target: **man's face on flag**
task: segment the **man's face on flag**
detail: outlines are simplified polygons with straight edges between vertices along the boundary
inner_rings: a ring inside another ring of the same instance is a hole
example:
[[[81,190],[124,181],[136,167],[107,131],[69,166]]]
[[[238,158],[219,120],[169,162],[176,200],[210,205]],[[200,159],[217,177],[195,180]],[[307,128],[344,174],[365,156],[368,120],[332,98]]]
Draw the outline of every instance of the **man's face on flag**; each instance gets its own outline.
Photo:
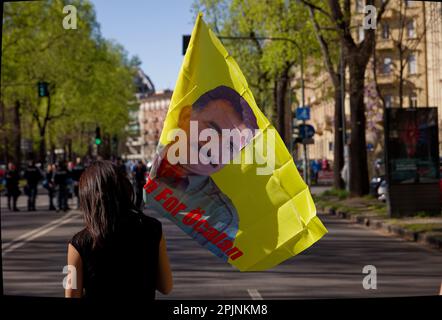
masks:
[[[189,152],[197,152],[200,158],[197,164],[187,164],[183,166],[194,173],[202,175],[209,175],[221,169],[224,165],[223,160],[228,156],[229,161],[238,154],[246,142],[246,136],[240,134],[247,128],[243,121],[241,116],[228,100],[219,99],[209,101],[207,105],[198,110],[193,109],[189,110],[183,110],[186,119],[181,122],[181,127],[186,133]],[[206,153],[201,150],[213,137],[218,140],[214,145],[219,146],[215,149],[208,149],[207,156],[213,160],[207,164],[200,162],[201,159]],[[201,139],[203,131],[208,129],[217,134],[205,139]],[[197,135],[191,134],[190,125],[192,120],[193,125],[197,124]],[[227,130],[231,132],[231,136],[226,135]]]

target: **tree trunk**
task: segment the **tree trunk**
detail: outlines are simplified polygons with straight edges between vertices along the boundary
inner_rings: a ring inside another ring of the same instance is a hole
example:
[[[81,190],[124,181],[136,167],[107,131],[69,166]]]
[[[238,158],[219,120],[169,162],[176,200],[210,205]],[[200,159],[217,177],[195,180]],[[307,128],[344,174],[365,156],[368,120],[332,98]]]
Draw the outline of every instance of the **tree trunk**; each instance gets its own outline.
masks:
[[[334,175],[333,184],[334,188],[339,189],[344,189],[344,182],[341,177],[341,171],[344,165],[343,146],[342,132],[343,128],[342,117],[341,89],[340,86],[334,88],[334,125],[334,136],[333,155],[334,159],[333,166],[333,177]]]
[[[278,82],[277,93],[278,122],[278,130],[281,138],[288,147],[290,143],[291,126],[290,124],[291,112],[290,107],[287,102],[287,94],[289,86],[289,79],[288,75],[290,67],[286,67],[281,76]]]
[[[276,100],[278,115],[278,131],[280,135],[282,140],[285,142],[286,138],[285,125],[285,98],[284,100],[285,93],[284,86],[286,81],[282,78],[276,83],[278,83],[277,90],[277,96],[276,94],[277,100]]]
[[[7,121],[6,118],[6,108],[2,101],[1,103],[0,101],[1,113],[1,133],[3,137],[2,141],[3,161],[6,165],[10,160],[9,155],[9,145],[8,134],[6,126]]]
[[[279,126],[278,117],[279,113],[278,104],[278,80],[276,79],[274,80],[273,93],[273,106],[272,119],[272,123],[276,129],[277,130],[279,131]]]
[[[55,145],[52,142],[50,150],[50,163],[52,163],[52,164],[56,163]]]
[[[67,145],[67,152],[68,158],[69,160],[73,160],[72,153],[72,139],[70,138],[68,138]]]
[[[354,57],[351,57],[354,59],[349,59],[350,79],[350,97],[351,119],[350,159],[350,193],[355,196],[361,196],[369,193],[367,157],[366,140],[365,133],[366,122],[364,100],[364,80],[366,64],[358,63]]]
[[[403,108],[403,101],[404,83],[404,74],[403,55],[403,49],[401,48],[401,44],[399,44],[399,88],[399,108]]]
[[[18,169],[20,167],[21,163],[21,132],[20,111],[20,103],[17,99],[14,106],[13,117],[13,126],[14,148],[14,161],[16,164]]]

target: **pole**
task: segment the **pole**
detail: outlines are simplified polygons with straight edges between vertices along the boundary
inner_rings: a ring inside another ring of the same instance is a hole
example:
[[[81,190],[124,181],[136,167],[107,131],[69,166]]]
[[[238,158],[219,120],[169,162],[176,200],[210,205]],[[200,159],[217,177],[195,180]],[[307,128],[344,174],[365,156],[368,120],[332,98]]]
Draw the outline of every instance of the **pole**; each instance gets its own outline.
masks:
[[[294,43],[297,48],[299,52],[300,64],[301,64],[300,68],[301,76],[301,98],[302,106],[304,109],[305,105],[305,98],[304,77],[304,69],[303,65],[304,63],[303,54],[301,49],[295,41],[291,42]],[[308,164],[309,160],[308,159],[307,146],[304,140],[303,143],[303,147],[304,165],[303,174],[304,182],[308,185],[310,185],[308,178],[309,177],[308,172],[309,165]],[[305,120],[303,120],[303,124],[305,129]]]
[[[349,154],[349,150],[346,137],[346,126],[345,103],[345,69],[344,56],[344,52],[341,45],[340,52],[340,70],[341,78],[340,76],[341,98],[341,111],[342,133],[342,139],[344,155],[344,166],[348,173],[347,175],[349,180],[345,181],[346,189],[348,191],[350,190],[349,185],[350,187],[350,175]]]
[[[3,297],[4,294],[3,279],[3,263],[2,259],[3,253],[2,251],[0,257],[0,293]],[[2,229],[1,216],[3,215],[0,215],[0,244],[3,244],[2,237]],[[2,2],[0,5],[0,15],[3,17],[3,7],[4,3]],[[3,26],[3,19],[2,20],[0,23],[1,29]],[[0,46],[2,43],[2,38],[0,38]],[[1,70],[1,63],[0,65],[0,72]],[[5,144],[5,149],[7,149],[7,147]],[[2,104],[2,108],[4,107]],[[1,119],[4,120],[4,119],[5,118]]]

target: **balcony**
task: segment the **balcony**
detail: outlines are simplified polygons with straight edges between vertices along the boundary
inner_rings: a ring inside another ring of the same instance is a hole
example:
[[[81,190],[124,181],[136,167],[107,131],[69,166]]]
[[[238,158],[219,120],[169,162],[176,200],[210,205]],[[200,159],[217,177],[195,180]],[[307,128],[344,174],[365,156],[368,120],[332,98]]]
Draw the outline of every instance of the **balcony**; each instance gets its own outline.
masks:
[[[390,39],[383,39],[380,35],[376,43],[376,50],[392,50],[394,49],[394,45],[392,40]]]
[[[377,80],[379,85],[390,85],[394,83],[395,79],[394,74],[393,72],[387,73],[378,72],[377,75]]]

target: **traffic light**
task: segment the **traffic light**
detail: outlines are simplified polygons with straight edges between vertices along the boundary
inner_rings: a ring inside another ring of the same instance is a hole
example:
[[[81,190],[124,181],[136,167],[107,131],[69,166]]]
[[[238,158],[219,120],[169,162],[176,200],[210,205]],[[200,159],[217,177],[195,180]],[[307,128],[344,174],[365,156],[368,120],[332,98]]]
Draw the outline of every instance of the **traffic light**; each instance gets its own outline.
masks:
[[[182,38],[182,55],[185,55],[190,41],[191,36],[189,35],[183,35]]]
[[[96,145],[100,145],[102,142],[101,136],[100,127],[97,126],[96,128],[95,143]]]
[[[38,82],[38,96],[41,97],[48,97],[49,95],[49,90],[48,85],[50,85],[46,82]]]

